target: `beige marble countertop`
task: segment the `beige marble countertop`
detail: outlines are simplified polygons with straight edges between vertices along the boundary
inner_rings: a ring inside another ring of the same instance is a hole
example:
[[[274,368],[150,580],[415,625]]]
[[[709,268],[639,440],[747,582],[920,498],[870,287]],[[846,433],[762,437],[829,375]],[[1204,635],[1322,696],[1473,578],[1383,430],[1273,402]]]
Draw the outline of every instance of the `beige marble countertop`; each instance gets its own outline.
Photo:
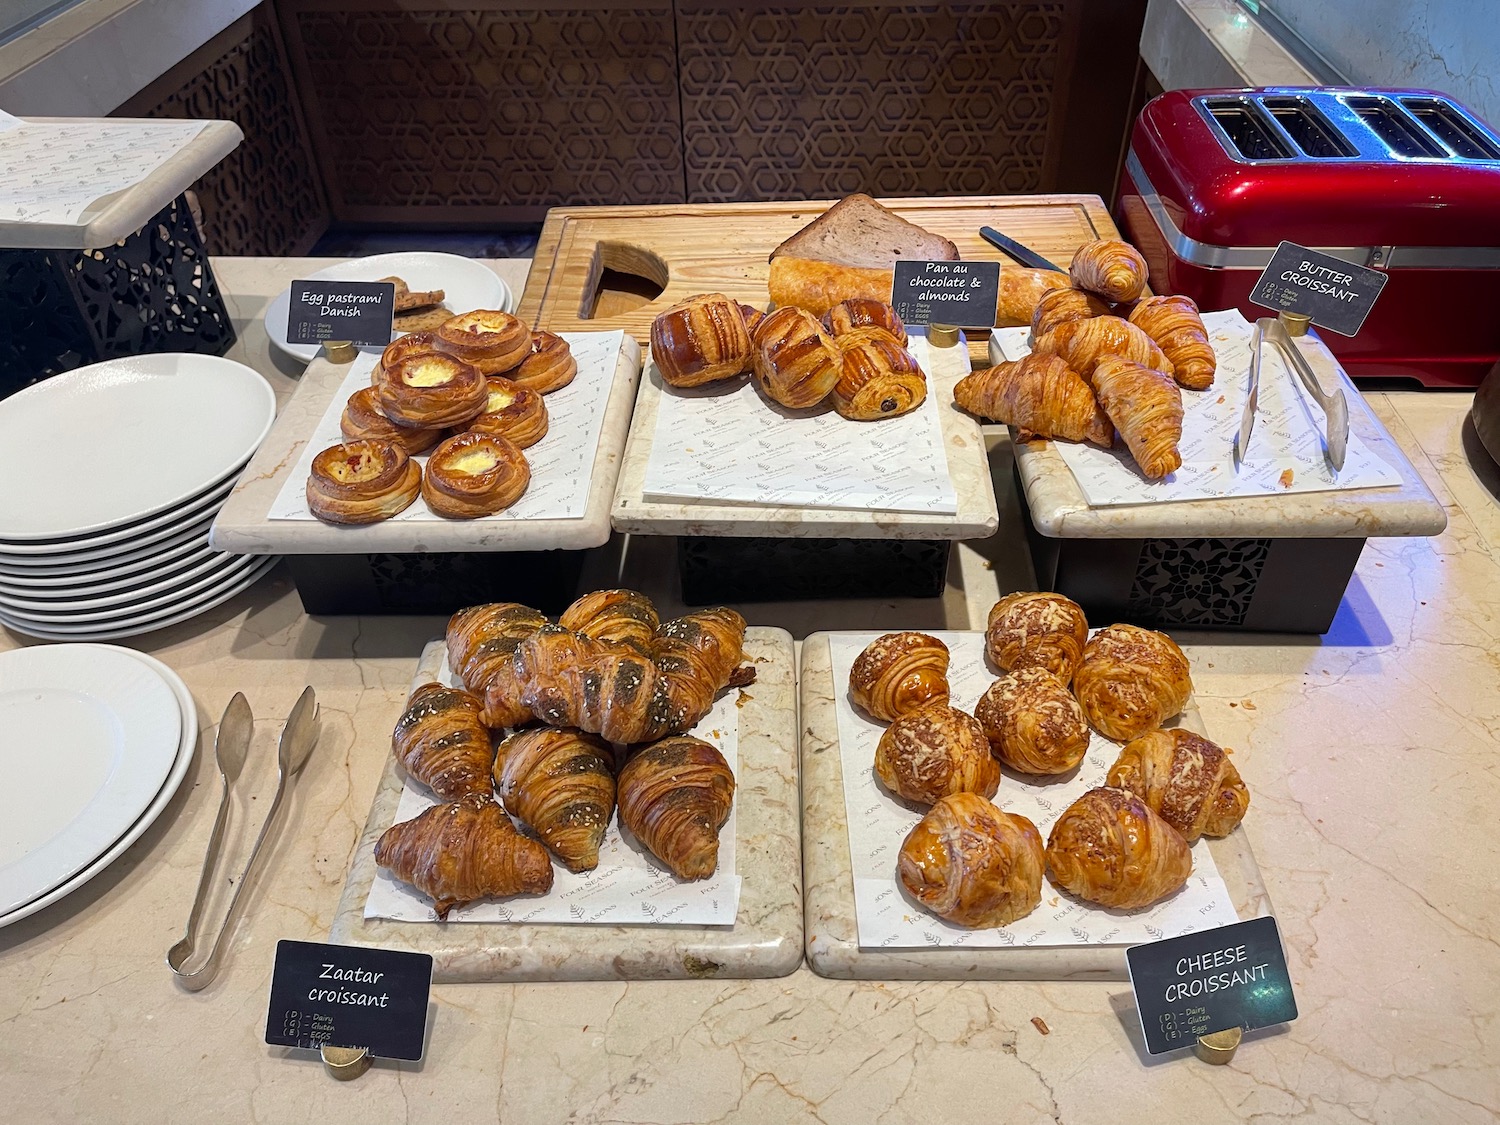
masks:
[[[1119,983],[825,981],[804,968],[780,980],[438,985],[424,1063],[378,1063],[356,1083],[335,1083],[311,1056],[262,1044],[274,942],[327,936],[418,654],[442,624],[437,618],[307,618],[281,571],[202,618],[133,641],[181,673],[205,717],[205,740],[187,782],[162,817],[120,861],[68,898],[0,932],[0,1103],[14,1122],[421,1121],[708,1123],[1186,1123],[1294,1118],[1331,1123],[1492,1122],[1500,1111],[1500,894],[1500,792],[1494,784],[1500,728],[1500,470],[1486,460],[1466,421],[1466,393],[1371,394],[1369,403],[1445,506],[1450,522],[1440,537],[1370,540],[1330,634],[1322,638],[1183,633],[1206,729],[1231,747],[1256,802],[1246,826],[1282,928],[1302,1019],[1252,1036],[1229,1066],[1214,1068],[1187,1056],[1144,1061],[1127,990]],[[184,923],[217,802],[211,727],[235,690],[245,690],[260,719],[231,829],[230,864],[243,860],[272,790],[275,734],[305,682],[316,685],[324,710],[323,737],[290,800],[290,821],[251,892],[218,981],[197,995],[179,989],[162,960]],[[979,627],[996,593],[1031,581],[1013,488],[1002,489],[1000,533],[955,551],[952,587],[942,599],[745,606],[752,624],[787,627],[799,638],[821,628]],[[588,581],[637,583],[676,609],[671,550],[633,539],[622,560],[589,562]],[[268,297],[241,288],[242,263],[220,263],[249,360],[275,374],[253,325]],[[996,480],[1010,480],[1010,447],[1002,436],[990,454]],[[29,643],[0,630],[0,648]]]

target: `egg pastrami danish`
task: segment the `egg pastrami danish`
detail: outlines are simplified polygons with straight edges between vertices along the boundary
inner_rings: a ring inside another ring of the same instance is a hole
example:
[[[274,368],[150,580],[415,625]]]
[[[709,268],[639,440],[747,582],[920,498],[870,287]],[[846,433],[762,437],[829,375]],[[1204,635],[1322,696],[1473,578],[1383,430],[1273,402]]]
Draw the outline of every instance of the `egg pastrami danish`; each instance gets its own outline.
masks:
[[[444,432],[439,428],[416,428],[397,425],[386,416],[380,405],[377,388],[367,387],[361,389],[349,398],[340,421],[341,433],[346,441],[370,438],[391,442],[411,455],[426,452],[442,438]]]
[[[474,367],[483,375],[503,374],[523,361],[532,349],[531,329],[519,319],[501,310],[475,310],[452,317],[432,332],[436,348]]]
[[[375,523],[391,517],[410,506],[421,490],[422,476],[420,467],[396,444],[375,439],[359,439],[323,450],[314,457],[306,489],[309,509],[315,517],[327,523],[355,525]]]
[[[653,320],[650,332],[651,355],[664,382],[677,387],[694,387],[740,375],[751,367],[752,343],[744,306],[719,292],[690,297],[668,308]]]
[[[868,326],[847,331],[835,340],[842,357],[841,374],[832,391],[832,403],[840,416],[856,421],[871,421],[900,416],[917,408],[925,400],[927,389],[925,376],[915,359],[890,332],[880,327]]]
[[[475,368],[449,355],[433,352],[409,356],[386,368],[382,381],[377,388],[381,409],[393,423],[414,428],[435,428],[465,424],[485,410],[488,396],[485,378]]]
[[[386,369],[404,359],[421,354],[437,351],[434,334],[430,331],[408,333],[395,340],[385,348],[371,373],[371,385],[378,387],[383,380]]]
[[[547,394],[567,386],[577,374],[578,366],[568,343],[558,335],[544,330],[532,332],[529,351],[517,365],[504,373],[506,378],[539,394]]]
[[[484,411],[467,425],[469,432],[484,433],[503,437],[522,449],[532,446],[544,437],[548,429],[548,414],[541,395],[502,376],[492,376],[486,379],[487,399]]]
[[[515,503],[525,491],[530,481],[530,467],[520,449],[503,437],[481,433],[463,433],[444,441],[430,454],[421,487],[422,496],[431,510],[441,516],[457,519],[475,518],[501,511]]]

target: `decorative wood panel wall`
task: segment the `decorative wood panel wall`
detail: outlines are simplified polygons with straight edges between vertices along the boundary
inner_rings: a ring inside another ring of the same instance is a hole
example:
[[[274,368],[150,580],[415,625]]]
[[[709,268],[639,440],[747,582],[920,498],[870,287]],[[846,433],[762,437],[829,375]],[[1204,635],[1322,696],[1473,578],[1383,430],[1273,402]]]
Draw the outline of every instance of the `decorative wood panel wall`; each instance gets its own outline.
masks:
[[[227,119],[238,122],[246,137],[241,146],[194,185],[204,212],[205,242],[211,254],[290,255],[305,253],[328,227],[330,217],[274,14],[268,3],[249,13],[114,112],[116,116]]]
[[[426,4],[333,0],[278,0],[278,8],[336,219],[357,222],[481,223],[540,220],[549,206],[564,204],[673,202],[684,199],[683,163],[671,0],[575,0],[566,3],[468,4],[462,9]]]

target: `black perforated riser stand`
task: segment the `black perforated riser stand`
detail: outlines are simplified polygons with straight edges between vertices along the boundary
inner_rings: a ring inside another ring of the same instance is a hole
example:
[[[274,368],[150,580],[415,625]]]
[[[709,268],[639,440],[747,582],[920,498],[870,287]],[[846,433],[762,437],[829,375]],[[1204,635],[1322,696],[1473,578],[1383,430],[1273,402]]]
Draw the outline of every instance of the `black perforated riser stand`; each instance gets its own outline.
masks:
[[[690,605],[706,605],[726,601],[775,601],[875,597],[937,597],[944,591],[951,543],[947,541],[848,539],[796,539],[687,537],[679,538],[679,565],[684,601]]]
[[[181,352],[223,355],[237,339],[200,238],[183,198],[179,195],[139,231],[111,247],[85,251],[0,249],[0,398],[49,376],[104,359],[150,353]]]
[[[286,559],[306,612],[310,614],[451,614],[466,606],[493,601],[516,601],[555,616],[576,598],[586,551],[534,551],[495,553],[426,553],[357,555],[291,555]]]

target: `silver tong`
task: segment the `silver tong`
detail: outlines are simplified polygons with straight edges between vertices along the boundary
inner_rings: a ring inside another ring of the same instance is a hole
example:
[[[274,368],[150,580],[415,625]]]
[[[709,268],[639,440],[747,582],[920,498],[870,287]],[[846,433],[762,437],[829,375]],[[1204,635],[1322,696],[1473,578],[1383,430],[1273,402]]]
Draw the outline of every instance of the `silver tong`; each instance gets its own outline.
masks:
[[[1342,388],[1329,394],[1323,390],[1306,359],[1296,346],[1284,320],[1277,318],[1261,318],[1255,324],[1251,341],[1251,360],[1247,397],[1234,450],[1236,465],[1245,461],[1258,406],[1261,361],[1264,344],[1268,342],[1277,348],[1310,396],[1324,413],[1324,438],[1327,459],[1335,470],[1342,469],[1346,456],[1349,425],[1347,402]]]
[[[231,790],[243,767],[253,730],[253,717],[247,699],[239,692],[232,698],[221,721],[215,743],[216,761],[222,784],[221,799],[184,935],[167,953],[167,963],[183,986],[195,992],[207,986],[218,973],[226,937],[233,925],[245,886],[249,883],[262,848],[272,831],[289,782],[301,771],[318,739],[317,698],[309,685],[298,699],[282,731],[278,748],[278,782],[275,795],[207,957],[198,968],[185,968],[195,951],[195,933],[208,895],[228,816]]]

